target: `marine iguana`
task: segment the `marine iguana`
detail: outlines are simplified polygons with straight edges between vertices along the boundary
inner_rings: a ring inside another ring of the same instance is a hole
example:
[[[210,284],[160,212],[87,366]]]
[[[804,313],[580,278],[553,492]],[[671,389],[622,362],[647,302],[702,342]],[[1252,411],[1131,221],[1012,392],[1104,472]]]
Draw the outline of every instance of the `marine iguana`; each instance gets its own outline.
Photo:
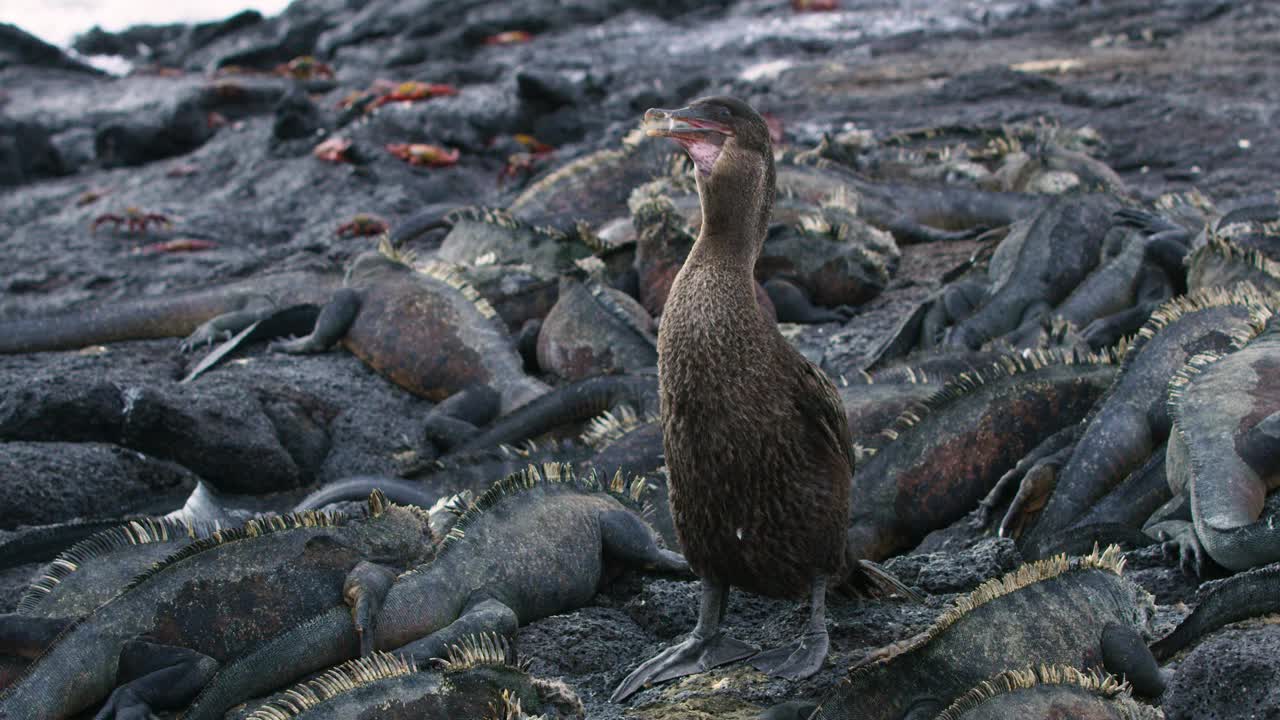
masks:
[[[1137,331],[1155,309],[1175,294],[1184,271],[1181,264],[1191,238],[1185,230],[1147,212],[1125,209],[1115,213],[1115,225],[1104,238],[1103,261],[1051,310],[1032,313],[1011,336],[1012,344],[1021,347],[1035,347],[1039,340],[1037,330],[1055,323],[1065,323],[1079,331],[1082,339],[1093,352],[1111,346],[1125,336]]]
[[[911,548],[930,532],[959,520],[983,498],[1001,474],[1045,438],[1082,419],[1116,377],[1112,355],[1081,356],[1071,353],[1040,351],[1025,356],[1013,355],[981,371],[961,374],[923,402],[905,412],[864,447],[856,448],[859,463],[850,490],[860,501],[850,509],[848,536],[849,557],[881,560]]]
[[[537,342],[538,365],[545,371],[565,380],[580,380],[588,377],[616,372],[627,372],[654,366],[657,361],[656,326],[644,308],[633,298],[609,286],[584,267],[580,272],[567,272],[561,275],[558,299],[542,323]],[[598,261],[585,266],[600,265]]]
[[[539,718],[583,719],[586,713],[579,698],[564,683],[533,677],[513,660],[513,652],[504,639],[490,633],[462,638],[458,644],[450,646],[440,669],[420,669],[412,658],[380,652],[342,663],[263,702],[249,704],[242,720],[346,720],[357,718],[392,720],[445,720],[490,717],[518,720],[536,712]]]
[[[1218,582],[1197,604],[1195,610],[1164,637],[1150,645],[1150,650],[1157,661],[1165,662],[1219,628],[1238,621],[1280,612],[1280,564],[1273,564],[1244,571]]]
[[[814,720],[912,720],[932,718],[973,687],[1001,672],[1043,664],[1062,664],[1087,670],[1110,664],[1107,671],[1119,674],[1131,669],[1115,666],[1110,659],[1120,654],[1103,653],[1103,632],[1112,627],[1120,649],[1136,644],[1143,651],[1141,636],[1149,635],[1153,601],[1146,591],[1121,576],[1125,560],[1115,547],[1070,560],[1065,556],[1029,563],[1000,578],[989,580],[967,595],[957,598],[926,631],[874,652],[851,667],[846,677],[826,695],[813,715]]]
[[[1020,483],[1018,493],[1001,522],[1000,531],[1006,535],[1016,534],[1030,515],[1043,504],[1043,511],[1031,532],[1022,534],[1022,543],[1029,543],[1070,525],[1114,485],[1147,460],[1153,449],[1167,438],[1170,424],[1166,401],[1168,379],[1196,353],[1226,349],[1239,338],[1255,335],[1271,315],[1266,299],[1247,286],[1231,291],[1211,289],[1172,299],[1155,311],[1125,352],[1118,378],[1085,420],[1081,436],[1071,449],[1028,466],[1025,475],[1009,477],[1009,484]]]
[[[1260,335],[1223,351],[1198,353],[1170,380],[1168,405],[1173,422],[1166,457],[1167,478],[1173,491],[1189,495],[1194,533],[1185,533],[1179,538],[1184,553],[1193,553],[1197,575],[1204,569],[1200,549],[1221,566],[1237,571],[1280,561],[1280,531],[1273,520],[1260,519],[1267,494],[1280,486],[1277,464],[1280,459],[1280,326],[1273,320]]]
[[[779,189],[785,195],[772,212],[770,230],[754,269],[757,282],[762,283],[768,299],[758,298],[763,308],[772,305],[779,321],[808,323],[842,321],[855,312],[849,305],[862,303],[879,293],[887,284],[896,267],[899,251],[890,234],[865,224],[838,189],[820,204],[785,196],[786,188]],[[675,275],[693,245],[695,232],[701,221],[695,182],[690,176],[660,179],[635,189],[629,201],[636,237],[635,261],[640,299],[653,314],[660,314]]]
[[[72,625],[0,697],[0,718],[67,718],[106,699],[98,717],[130,716],[151,707],[176,707],[189,700],[221,663],[229,662],[256,645],[325,608],[351,603],[347,611],[366,623],[377,607],[370,594],[381,578],[370,574],[360,562],[368,559],[409,568],[430,556],[434,549],[425,512],[387,504],[377,492],[369,498],[369,517],[358,519],[332,513],[305,513],[251,520],[238,528],[216,532],[205,540],[192,543],[131,580],[118,595]]]
[[[437,401],[472,385],[490,385],[499,391],[504,412],[545,392],[549,388],[524,374],[521,362],[490,308],[446,266],[428,263],[418,273],[406,266],[385,243],[381,251],[363,253],[351,262],[343,280],[330,272],[271,275],[172,298],[102,306],[74,317],[32,318],[0,323],[0,352],[23,352],[80,347],[90,343],[189,334],[182,347],[189,348],[237,333],[268,317],[280,306],[327,302],[310,336],[277,345],[284,352],[320,352],[339,341],[373,369],[416,395]]]
[[[1063,717],[1078,720],[1163,720],[1164,716],[1157,708],[1139,703],[1132,698],[1129,685],[1113,675],[1081,671],[1067,665],[1042,665],[1007,671],[986,680],[951,703],[935,720],[1006,720],[1010,718],[1025,720],[1056,720]]]
[[[269,315],[274,309],[291,305],[321,303],[341,282],[341,273],[330,265],[312,262],[306,269],[267,274],[244,280],[157,297],[97,305],[60,314],[0,320],[0,353],[7,354],[76,349],[90,345],[130,340],[188,336],[199,330],[194,340],[210,340],[225,333],[220,323],[208,324],[211,318],[222,317],[246,326]]]
[[[370,633],[358,637],[350,610],[339,600],[220,670],[184,715],[184,720],[219,719],[226,708],[312,673],[374,650],[395,650],[420,662],[445,655],[449,646],[469,634],[490,631],[509,636],[519,625],[585,605],[614,571],[634,567],[684,573],[689,569],[681,556],[658,546],[652,529],[642,520],[635,498],[643,494],[642,484],[627,484],[617,475],[606,490],[596,475],[576,476],[567,466],[549,465],[530,468],[502,479],[475,501],[444,539],[434,559],[399,575],[383,599]]]
[[[1016,329],[1031,313],[1040,312],[1061,302],[1098,265],[1103,239],[1111,223],[1111,214],[1120,207],[1117,201],[1106,195],[1056,198],[1036,216],[1018,250],[1009,272],[1012,281],[994,290],[971,315],[949,329],[946,338],[946,345],[977,350],[985,342]]]
[[[509,411],[548,391],[546,385],[524,374],[521,362],[490,306],[445,266],[428,264],[419,269],[410,267],[385,244],[380,252],[366,252],[352,261],[341,289],[326,303],[310,335],[274,345],[274,349],[289,353],[323,352],[339,342],[384,376],[417,395],[437,402],[471,386],[489,386],[499,392],[501,413]]]
[[[1187,257],[1187,283],[1189,288],[1194,290],[1212,287],[1232,287],[1239,283],[1248,282],[1263,293],[1272,294],[1280,293],[1280,264],[1257,250],[1243,247],[1223,236],[1215,235]]]

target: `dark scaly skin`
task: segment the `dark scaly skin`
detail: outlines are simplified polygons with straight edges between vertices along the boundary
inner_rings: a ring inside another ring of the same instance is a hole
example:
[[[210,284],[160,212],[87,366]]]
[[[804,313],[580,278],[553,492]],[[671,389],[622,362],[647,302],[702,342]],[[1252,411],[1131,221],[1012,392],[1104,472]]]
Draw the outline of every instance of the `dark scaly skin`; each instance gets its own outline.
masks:
[[[576,159],[541,176],[521,192],[508,206],[508,212],[527,223],[565,229],[580,221],[596,228],[608,220],[626,215],[628,197],[632,189],[668,172],[671,166],[673,154],[667,144],[646,139],[634,140],[627,138],[620,149],[601,150]]]
[[[497,717],[518,707],[525,713],[555,712],[555,717],[582,717],[581,703],[564,685],[535,678],[522,669],[499,658],[452,662],[441,670],[420,670],[399,656],[379,653],[369,657],[347,662],[326,671],[316,680],[299,684],[292,695],[283,695],[248,704],[243,712],[234,716],[239,720],[444,720]]]
[[[1107,624],[1115,624],[1146,636],[1154,605],[1145,590],[1120,576],[1114,568],[1119,552],[1107,551],[1108,568],[1082,564],[1082,559],[1071,559],[1069,569],[998,596],[963,613],[949,625],[934,628],[875,653],[852,668],[846,678],[826,696],[813,716],[814,720],[894,720],[932,718],[963,693],[999,672],[1043,664],[1062,664],[1089,670],[1103,665],[1102,638]],[[998,581],[989,581],[970,597],[979,597]]]
[[[499,419],[483,431],[453,450],[460,453],[492,448],[502,444],[514,445],[570,422],[587,420],[623,404],[631,406],[641,415],[657,409],[657,379],[655,374],[646,372],[629,375],[610,375],[588,378],[556,389]]]
[[[689,219],[678,208],[677,201],[693,199],[692,210],[700,225],[701,217],[696,195],[673,198],[667,194],[669,178],[636,189],[629,200],[636,237],[636,247],[633,265],[637,275],[637,295],[643,307],[656,318],[662,314],[676,276],[692,248],[695,239],[691,231]],[[778,320],[777,309],[765,288],[757,282],[753,287],[758,305],[768,318]]]
[[[575,261],[590,255],[590,249],[575,237],[550,228],[537,226],[521,221],[504,211],[479,208],[464,208],[447,213],[444,220],[452,227],[435,253],[436,258],[457,265],[477,265],[482,258],[490,255],[489,263],[500,265],[529,265],[539,277],[552,278],[573,267]]]
[[[572,273],[561,276],[557,303],[543,320],[537,343],[537,354],[540,368],[562,379],[571,381],[608,373],[633,371],[654,366],[657,362],[656,327],[646,310],[634,299],[598,280]]]
[[[626,566],[687,573],[687,565],[680,556],[657,546],[653,532],[623,500],[600,489],[594,480],[548,481],[543,473],[567,477],[568,468],[552,466],[509,477],[485,494],[451,532],[435,559],[399,576],[387,594],[376,622],[374,649],[410,654],[419,662],[444,655],[449,645],[471,633],[491,631],[507,636],[526,623],[586,605],[613,572]],[[351,614],[339,601],[220,671],[184,716],[184,720],[219,719],[226,708],[318,670],[354,658],[358,650]]]
[[[1046,204],[1046,198],[1018,193],[1001,193],[951,187],[934,187],[900,184],[883,184],[869,181],[852,170],[828,161],[795,159],[791,161],[784,160],[778,164],[778,186],[803,199],[816,203],[828,198],[838,186],[856,200],[859,216],[873,226],[892,233],[898,243],[928,242],[972,237],[973,228],[1002,226],[1034,213]]]
[[[873,456],[860,458],[851,489],[860,502],[851,508],[848,538],[850,556],[879,561],[914,547],[928,532],[950,525],[978,505],[1002,474],[1039,443],[1062,428],[1080,421],[1112,382],[1117,371],[1107,358],[1082,359],[1043,353],[1027,361],[1011,357],[978,373],[962,375],[920,406],[910,410],[872,442]]]
[[[865,383],[850,381],[848,385],[838,387],[853,442],[862,445],[872,442],[877,434],[890,425],[905,411],[935,395],[944,386],[940,383],[912,382],[879,382]]]
[[[17,614],[35,617],[78,619],[90,613],[119,592],[133,577],[199,538],[207,537],[216,528],[207,526],[192,526],[180,521],[151,518],[142,518],[121,526],[98,533],[59,554],[55,561],[38,572],[34,581],[20,599],[16,610]]]
[[[1022,540],[1032,543],[1071,524],[1116,484],[1148,459],[1152,451],[1168,438],[1170,423],[1166,400],[1168,380],[1192,356],[1200,352],[1226,350],[1241,334],[1252,335],[1264,319],[1261,299],[1253,294],[1232,295],[1212,290],[1209,295],[1195,295],[1170,301],[1150,320],[1124,358],[1120,376],[1090,414],[1081,437],[1056,476],[1056,482],[1035,527]],[[1016,499],[1001,527],[1016,527],[1027,508]]]
[[[302,353],[324,351],[337,341],[376,371],[413,394],[438,402],[471,386],[487,386],[499,391],[501,412],[509,411],[546,392],[546,385],[525,375],[521,362],[504,329],[494,317],[450,283],[415,270],[377,252],[366,252],[351,262],[343,289],[336,292],[317,320],[315,330],[307,337],[277,345],[278,350]]]
[[[263,318],[275,309],[291,305],[323,302],[329,293],[341,284],[341,273],[334,268],[263,275],[234,283],[123,302],[103,304],[55,315],[0,320],[0,353],[20,353],[75,349],[90,345],[132,340],[188,336],[205,329],[194,341],[211,341],[223,335],[224,329],[204,325],[211,319],[220,316],[244,318],[243,327]]]
[[[1177,273],[1182,274],[1179,252],[1184,256],[1189,238],[1182,229],[1164,231],[1164,235],[1148,237],[1124,226],[1117,226],[1107,233],[1107,243],[1121,247],[1112,247],[1099,267],[1082,280],[1071,293],[1047,314],[1044,324],[1055,322],[1067,323],[1080,331],[1091,349],[1095,350],[1113,345],[1123,337],[1137,331],[1153,310],[1174,295],[1175,285],[1163,266],[1151,258],[1151,246],[1162,242],[1175,250],[1170,254],[1178,259]],[[1036,337],[1022,337],[1017,340],[1024,345],[1033,345]]]
[[[1023,322],[1029,310],[1057,305],[1098,265],[1104,236],[1111,223],[1111,215],[1120,205],[1109,196],[1086,196],[1057,198],[1036,217],[1019,249],[1010,271],[1012,281],[995,290],[971,316],[952,327],[946,339],[949,345],[977,349],[985,342],[1015,329]]]
[[[1157,661],[1164,662],[1196,643],[1210,633],[1233,622],[1280,612],[1280,563],[1243,572],[1221,581],[1200,601],[1195,610],[1167,635],[1151,645],[1151,650]]]
[[[116,673],[122,649],[131,641],[145,635],[151,643],[193,651],[217,663],[228,662],[265,639],[294,626],[319,610],[343,603],[342,584],[357,563],[370,557],[411,567],[432,551],[425,515],[392,506],[376,517],[348,521],[332,527],[296,527],[253,537],[238,537],[186,556],[175,555],[168,564],[132,581],[130,587],[64,633],[17,683],[0,695],[0,717],[43,719],[66,718],[104,699],[116,684]]]
[[[1213,237],[1187,258],[1187,282],[1190,290],[1212,287],[1230,287],[1242,282],[1248,282],[1264,293],[1280,293],[1280,264],[1257,252],[1241,246],[1229,239],[1221,237]]]
[[[1280,325],[1273,321],[1266,331],[1238,350],[1216,359],[1211,354],[1194,359],[1171,384],[1170,405],[1174,421],[1166,462],[1170,484],[1189,493],[1195,536],[1209,557],[1224,567],[1237,571],[1280,561],[1280,530],[1273,520],[1261,519],[1266,495],[1280,485]]]
[[[988,680],[981,686],[964,695],[938,716],[937,720],[1062,720],[1163,720],[1163,715],[1157,708],[1141,704],[1133,700],[1123,681],[1113,676],[1099,676],[1064,666],[1054,666],[1006,672]]]

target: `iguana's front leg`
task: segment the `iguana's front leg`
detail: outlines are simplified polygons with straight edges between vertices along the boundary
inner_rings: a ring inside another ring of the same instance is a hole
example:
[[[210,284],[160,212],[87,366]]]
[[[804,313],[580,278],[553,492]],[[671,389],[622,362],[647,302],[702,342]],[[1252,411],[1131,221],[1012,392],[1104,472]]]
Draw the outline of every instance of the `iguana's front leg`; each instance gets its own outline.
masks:
[[[247,300],[241,309],[216,316],[198,326],[179,346],[180,351],[184,353],[190,352],[202,346],[208,346],[230,338],[245,328],[268,317],[275,309],[275,304],[268,296],[256,296]]]
[[[1182,572],[1187,576],[1201,577],[1205,568],[1206,554],[1192,522],[1181,520],[1166,520],[1148,527],[1145,532],[1162,542],[1162,551],[1167,560],[1177,559]]]
[[[127,643],[121,651],[116,687],[94,720],[150,720],[158,709],[178,709],[190,703],[213,676],[219,666],[216,660],[191,649],[159,644],[140,639]]]
[[[322,309],[311,333],[304,337],[282,342],[274,343],[270,346],[270,350],[292,354],[304,354],[324,352],[331,348],[344,337],[359,312],[361,301],[359,293],[351,288],[342,288],[334,293],[328,304]]]
[[[396,573],[387,568],[368,561],[361,561],[347,576],[343,589],[343,596],[351,611],[355,628],[360,641],[360,653],[362,657],[369,655],[373,650],[376,620],[380,612],[387,593],[397,577]]]
[[[814,305],[799,287],[789,281],[779,278],[772,278],[763,285],[775,308],[779,322],[786,322],[806,324],[813,324],[833,322],[843,322],[857,314],[857,310],[851,306],[845,305],[829,308]]]
[[[1018,495],[1028,494],[1031,488],[1024,492],[1021,484],[1035,485],[1026,479],[1038,466],[1045,462],[1054,463],[1054,467],[1060,466],[1066,459],[1083,430],[1082,424],[1078,423],[1053,434],[1032,450],[1000,478],[980,503],[972,525],[976,529],[984,528],[990,523],[996,508],[1000,506],[1013,488],[1018,485]],[[1019,504],[1016,497],[1013,504]],[[1003,534],[1004,522],[1000,532]],[[1011,506],[1009,512],[1015,509]]]
[[[505,637],[513,636],[518,627],[518,618],[515,611],[500,601],[492,598],[480,598],[467,605],[457,619],[443,628],[425,637],[396,649],[395,653],[411,655],[418,664],[425,664],[426,660],[445,657],[449,646],[456,644],[469,635],[492,632]]]
[[[647,524],[632,512],[623,510],[603,512],[599,517],[603,547],[606,557],[635,568],[683,574],[693,577],[688,564],[682,555],[659,546],[655,534]]]

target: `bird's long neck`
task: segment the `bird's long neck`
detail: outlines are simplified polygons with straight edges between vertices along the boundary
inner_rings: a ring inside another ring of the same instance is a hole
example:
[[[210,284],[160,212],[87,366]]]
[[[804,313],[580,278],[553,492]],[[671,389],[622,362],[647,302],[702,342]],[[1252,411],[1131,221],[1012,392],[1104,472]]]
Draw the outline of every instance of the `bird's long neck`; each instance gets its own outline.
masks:
[[[724,158],[733,161],[733,167],[717,167],[711,177],[696,176],[702,212],[701,231],[687,261],[694,263],[712,263],[725,269],[751,274],[765,239],[776,193],[774,168],[771,155],[754,162],[747,162],[740,158]]]

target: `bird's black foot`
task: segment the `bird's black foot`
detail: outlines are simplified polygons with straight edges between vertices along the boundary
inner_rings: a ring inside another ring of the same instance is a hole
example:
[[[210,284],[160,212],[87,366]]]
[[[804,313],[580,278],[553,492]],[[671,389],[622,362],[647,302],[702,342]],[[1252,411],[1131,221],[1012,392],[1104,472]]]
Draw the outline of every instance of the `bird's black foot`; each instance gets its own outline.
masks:
[[[708,638],[702,638],[693,633],[681,642],[668,648],[638,667],[624,679],[611,696],[611,702],[620,702],[645,687],[671,679],[704,672],[715,667],[756,655],[759,649],[720,633]]]
[[[829,650],[829,636],[824,628],[821,632],[811,632],[806,634],[796,643],[760,653],[751,659],[751,664],[758,670],[772,676],[792,680],[801,680],[812,676],[821,669]]]

